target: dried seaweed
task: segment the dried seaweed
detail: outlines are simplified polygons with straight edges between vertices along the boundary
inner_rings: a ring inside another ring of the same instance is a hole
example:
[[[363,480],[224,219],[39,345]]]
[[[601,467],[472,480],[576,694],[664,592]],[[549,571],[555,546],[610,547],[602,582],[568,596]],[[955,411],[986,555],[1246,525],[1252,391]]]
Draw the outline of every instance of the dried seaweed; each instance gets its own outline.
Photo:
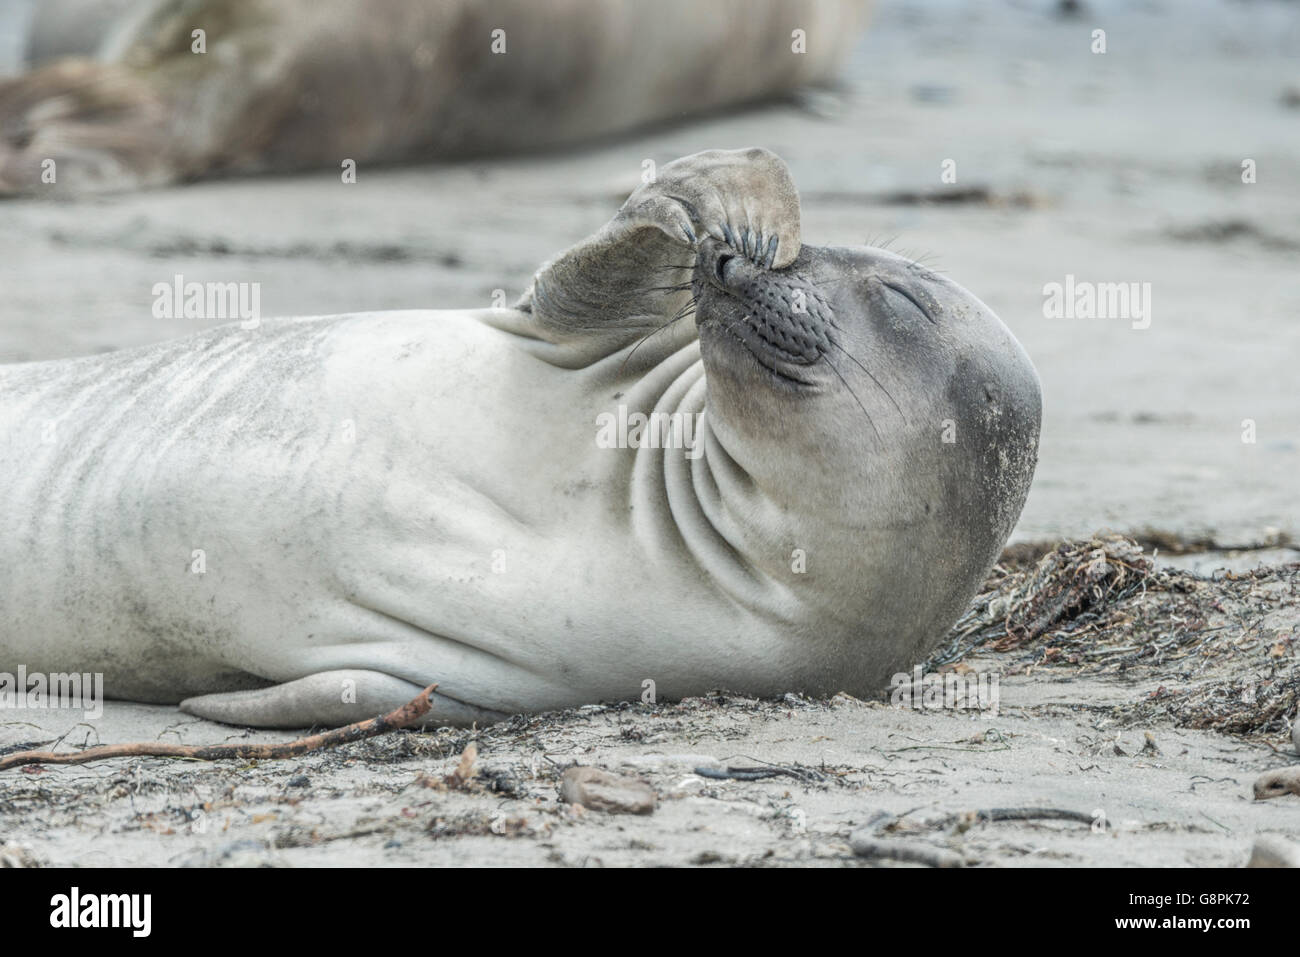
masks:
[[[995,567],[984,589],[924,667],[934,672],[974,654],[1010,654],[1006,674],[1046,668],[1058,676],[1074,674],[1148,674],[1163,682],[1156,690],[1113,715],[1126,724],[1163,717],[1180,726],[1238,734],[1273,734],[1285,731],[1300,704],[1300,562],[1263,568],[1246,573],[1204,577],[1158,564],[1137,542],[1116,535],[1060,544],[1032,562],[1023,548]]]
[[[1124,600],[1148,588],[1189,591],[1196,587],[1190,575],[1156,566],[1137,543],[1115,535],[1078,542],[1064,542],[1038,560],[1032,568],[1009,572],[1004,565],[996,567],[982,594],[978,595],[965,615],[956,623],[945,646],[929,660],[932,667],[950,663],[983,646],[1001,652],[1014,650],[1047,634],[1057,648],[1066,645],[1071,637],[1107,626]]]

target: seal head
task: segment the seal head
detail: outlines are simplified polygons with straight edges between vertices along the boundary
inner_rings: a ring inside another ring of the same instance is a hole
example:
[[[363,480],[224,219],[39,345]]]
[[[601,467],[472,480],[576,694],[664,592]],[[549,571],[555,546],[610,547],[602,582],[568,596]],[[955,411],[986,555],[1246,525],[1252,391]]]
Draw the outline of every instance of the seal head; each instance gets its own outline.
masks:
[[[905,666],[954,621],[984,579],[1020,514],[1035,466],[1041,415],[1039,378],[1021,347],[992,311],[964,288],[907,259],[872,247],[820,247],[804,244],[788,267],[776,269],[728,243],[705,239],[699,245],[691,286],[707,383],[712,465],[728,495],[747,495],[752,507],[730,510],[751,517],[738,545],[771,575],[788,581],[791,549],[807,550],[808,572],[797,592],[843,622],[857,617],[865,633],[884,623],[895,633],[870,645],[897,651],[868,665],[872,685]]]

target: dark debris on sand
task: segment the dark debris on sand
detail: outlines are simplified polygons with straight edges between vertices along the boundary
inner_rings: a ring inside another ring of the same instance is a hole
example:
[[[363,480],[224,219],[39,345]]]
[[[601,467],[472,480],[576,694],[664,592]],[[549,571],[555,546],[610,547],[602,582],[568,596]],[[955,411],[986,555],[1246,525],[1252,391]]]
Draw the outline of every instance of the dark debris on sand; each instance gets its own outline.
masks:
[[[928,671],[951,670],[973,653],[1013,655],[1007,674],[1046,670],[1061,677],[1076,674],[1109,674],[1154,677],[1165,683],[1118,716],[1128,724],[1165,717],[1179,726],[1247,735],[1275,735],[1286,730],[1288,718],[1295,717],[1300,690],[1300,562],[1206,577],[1159,565],[1136,541],[1115,535],[1059,544],[1032,562],[1024,549],[1010,550],[992,572],[982,592],[927,663]]]

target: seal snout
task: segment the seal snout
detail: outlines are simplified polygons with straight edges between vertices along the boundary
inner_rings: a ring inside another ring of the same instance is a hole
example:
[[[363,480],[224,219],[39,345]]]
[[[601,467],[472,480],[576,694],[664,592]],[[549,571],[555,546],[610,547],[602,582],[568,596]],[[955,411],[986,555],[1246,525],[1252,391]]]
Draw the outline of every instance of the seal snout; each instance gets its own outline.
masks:
[[[694,277],[697,285],[702,281],[725,290],[740,278],[739,273],[747,264],[755,271],[759,268],[743,259],[743,254],[726,244],[711,239],[707,239],[699,244]]]
[[[717,320],[771,370],[780,372],[777,364],[810,365],[831,349],[834,324],[831,306],[815,286],[791,268],[776,270],[754,262],[727,244],[708,239],[700,244],[693,282],[699,324]]]

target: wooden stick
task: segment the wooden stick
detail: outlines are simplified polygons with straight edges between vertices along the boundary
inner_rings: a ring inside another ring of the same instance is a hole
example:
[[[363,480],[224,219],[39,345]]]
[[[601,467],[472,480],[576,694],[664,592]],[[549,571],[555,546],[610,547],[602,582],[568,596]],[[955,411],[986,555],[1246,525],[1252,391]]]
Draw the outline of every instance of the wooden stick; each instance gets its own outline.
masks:
[[[204,760],[247,759],[282,759],[367,738],[411,725],[424,716],[431,708],[430,696],[438,685],[433,683],[408,703],[387,714],[318,734],[279,744],[210,745],[204,746],[146,742],[96,746],[79,752],[57,753],[45,751],[22,751],[0,757],[0,771],[28,764],[81,764],[112,758],[142,756],[177,757]]]
[[[960,855],[949,850],[934,847],[920,842],[880,839],[863,832],[853,833],[850,839],[850,847],[856,856],[869,859],[889,859],[941,868],[956,868],[964,866],[964,860]]]
[[[985,822],[1043,820],[1063,820],[1092,825],[1095,821],[1094,816],[1086,813],[1065,809],[1046,807],[1026,807],[1022,808],[999,808],[983,809],[973,812],[976,820]],[[961,816],[955,815],[944,823],[951,823]]]

